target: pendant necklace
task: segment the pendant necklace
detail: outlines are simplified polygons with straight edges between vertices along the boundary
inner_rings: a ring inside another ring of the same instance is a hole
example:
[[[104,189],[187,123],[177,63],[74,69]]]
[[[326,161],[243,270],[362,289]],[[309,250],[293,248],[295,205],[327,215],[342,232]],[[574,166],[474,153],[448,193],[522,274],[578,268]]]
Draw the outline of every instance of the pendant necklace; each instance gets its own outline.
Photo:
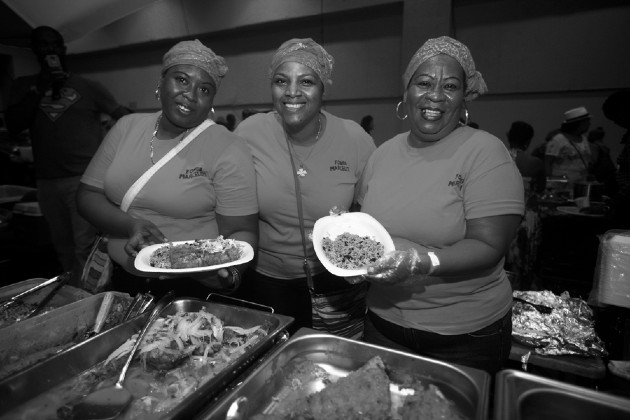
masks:
[[[307,155],[305,159],[301,159],[297,153],[294,147],[293,142],[289,140],[288,143],[290,149],[289,153],[295,156],[299,163],[299,167],[295,173],[300,177],[305,177],[308,173],[305,167],[305,163],[310,157],[319,139],[321,132],[322,125],[321,122],[321,113],[318,119],[318,131],[316,135],[314,143]]]
[[[160,114],[157,119],[155,127],[152,136],[150,140],[150,160],[152,165],[155,165],[154,156],[154,141],[156,137],[161,119],[162,118],[162,114]],[[179,141],[181,141],[186,135],[190,130],[191,129],[187,129],[182,137]]]

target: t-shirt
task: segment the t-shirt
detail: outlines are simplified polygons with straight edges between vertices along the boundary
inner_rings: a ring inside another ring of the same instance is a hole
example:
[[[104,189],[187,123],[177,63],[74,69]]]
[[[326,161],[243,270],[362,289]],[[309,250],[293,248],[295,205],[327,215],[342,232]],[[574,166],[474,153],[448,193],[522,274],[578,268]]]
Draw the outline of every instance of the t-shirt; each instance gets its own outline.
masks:
[[[256,173],[260,221],[259,253],[255,270],[267,276],[282,279],[305,278],[302,264],[304,259],[297,207],[294,179],[286,136],[275,111],[264,114],[255,114],[240,123],[235,132],[246,140],[252,152]],[[326,127],[320,138],[311,149],[294,145],[297,154],[305,158],[304,166],[307,173],[304,177],[299,177],[306,234],[312,231],[315,221],[320,218],[329,215],[329,211],[335,206],[351,209],[356,186],[368,158],[375,149],[374,141],[356,122],[339,118],[323,111],[326,120]],[[307,238],[307,251],[313,274],[323,272],[324,268],[315,256],[311,240]]]
[[[52,91],[45,92],[41,100],[33,123],[30,129],[36,174],[37,179],[52,179],[76,176],[82,174],[102,141],[100,113],[111,114],[120,106],[111,94],[98,83],[71,73],[61,90],[59,99],[52,99]],[[36,84],[37,76],[27,76],[17,79],[11,93],[13,103],[26,94],[31,86]]]
[[[361,210],[375,217],[388,231],[392,237],[403,238],[422,245],[439,248],[447,247],[463,239],[466,233],[466,220],[492,216],[524,213],[524,194],[521,176],[507,149],[499,139],[486,132],[468,127],[460,127],[448,136],[428,147],[415,149],[407,144],[408,132],[400,134],[381,145],[370,158],[362,179],[358,200],[362,206]],[[503,268],[503,260],[481,275],[461,275],[447,279],[433,276],[409,286],[388,286],[372,284],[368,297],[368,306],[379,316],[398,325],[443,334],[460,334],[475,331],[501,318],[509,310],[511,303],[511,287]]]
[[[134,199],[128,211],[130,215],[152,221],[170,241],[216,238],[218,234],[216,213],[227,216],[241,216],[255,214],[258,210],[253,162],[248,148],[244,141],[220,125],[215,124],[205,130],[153,175]],[[130,186],[150,167],[150,142],[158,114],[130,114],[120,119],[109,132],[81,180],[83,183],[99,188],[103,188],[108,199],[118,206]],[[113,260],[125,266],[128,271],[134,272],[131,259],[122,249],[128,238],[110,238],[108,249]],[[180,138],[169,140],[154,140],[154,158],[156,162],[178,143]]]
[[[546,155],[554,157],[550,176],[566,176],[570,184],[580,180],[586,180],[588,175],[588,167],[591,161],[591,153],[590,146],[586,138],[583,135],[580,142],[571,143],[564,134],[558,132],[547,144],[546,151]]]

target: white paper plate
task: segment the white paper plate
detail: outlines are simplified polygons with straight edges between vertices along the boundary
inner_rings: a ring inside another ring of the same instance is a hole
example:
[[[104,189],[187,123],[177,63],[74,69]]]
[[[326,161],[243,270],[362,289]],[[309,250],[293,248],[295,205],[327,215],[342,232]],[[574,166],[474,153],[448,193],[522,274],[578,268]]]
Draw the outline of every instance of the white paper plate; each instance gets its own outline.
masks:
[[[241,246],[242,254],[240,259],[226,263],[217,265],[191,268],[175,269],[167,269],[154,267],[150,265],[150,258],[153,252],[166,244],[157,244],[146,247],[141,250],[136,257],[134,263],[135,268],[140,271],[155,273],[174,273],[178,274],[211,271],[230,266],[243,264],[252,260],[254,255],[253,249],[249,243],[242,241],[235,240],[236,245]],[[195,243],[193,239],[188,241],[181,241],[171,242],[175,245],[190,243]]]
[[[395,247],[392,239],[387,231],[378,221],[368,214],[359,212],[351,212],[338,215],[324,217],[317,220],[314,226],[313,233],[313,243],[316,254],[326,269],[332,274],[343,277],[348,277],[366,274],[367,268],[355,269],[346,269],[340,268],[331,263],[326,256],[322,246],[323,238],[327,237],[333,240],[342,233],[350,233],[368,237],[383,244],[384,248],[384,253],[394,251]]]
[[[599,218],[604,217],[604,214],[595,214],[581,213],[579,208],[572,206],[559,206],[555,209],[561,213],[573,215],[586,217]]]

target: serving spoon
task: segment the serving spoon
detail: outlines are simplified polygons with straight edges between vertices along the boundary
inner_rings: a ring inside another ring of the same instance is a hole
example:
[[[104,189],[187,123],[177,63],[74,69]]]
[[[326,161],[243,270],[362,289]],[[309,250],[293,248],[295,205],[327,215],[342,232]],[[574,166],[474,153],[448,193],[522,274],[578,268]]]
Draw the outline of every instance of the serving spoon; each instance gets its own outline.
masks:
[[[158,301],[142,329],[138,335],[115,385],[97,390],[87,396],[72,408],[73,419],[90,420],[108,420],[117,418],[127,407],[131,402],[132,398],[132,394],[125,388],[123,384],[126,374],[131,363],[141,344],[143,339],[153,322],[158,318],[161,312],[173,299],[174,293],[175,292],[171,291]]]

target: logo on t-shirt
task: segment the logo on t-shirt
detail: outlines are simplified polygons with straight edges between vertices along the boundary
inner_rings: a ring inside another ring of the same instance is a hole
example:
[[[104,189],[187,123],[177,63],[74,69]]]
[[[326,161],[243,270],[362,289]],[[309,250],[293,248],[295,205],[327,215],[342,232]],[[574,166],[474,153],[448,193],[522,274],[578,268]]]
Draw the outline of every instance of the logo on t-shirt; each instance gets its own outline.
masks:
[[[46,92],[42,98],[39,106],[43,113],[48,116],[50,120],[54,122],[62,116],[64,112],[68,109],[80,99],[81,99],[81,95],[73,88],[69,87],[62,87],[60,90],[60,95],[59,99],[52,99],[52,90]]]
[[[463,188],[464,180],[463,176],[460,174],[456,174],[455,179],[450,181],[449,180],[448,186],[453,186],[459,189],[460,190]]]
[[[184,172],[179,175],[179,179],[190,179],[196,177],[208,177],[208,172],[201,167],[196,167],[194,168],[185,170]]]
[[[335,160],[333,165],[330,166],[330,172],[340,171],[344,172],[348,172],[350,171],[350,167],[349,166],[345,160]]]

